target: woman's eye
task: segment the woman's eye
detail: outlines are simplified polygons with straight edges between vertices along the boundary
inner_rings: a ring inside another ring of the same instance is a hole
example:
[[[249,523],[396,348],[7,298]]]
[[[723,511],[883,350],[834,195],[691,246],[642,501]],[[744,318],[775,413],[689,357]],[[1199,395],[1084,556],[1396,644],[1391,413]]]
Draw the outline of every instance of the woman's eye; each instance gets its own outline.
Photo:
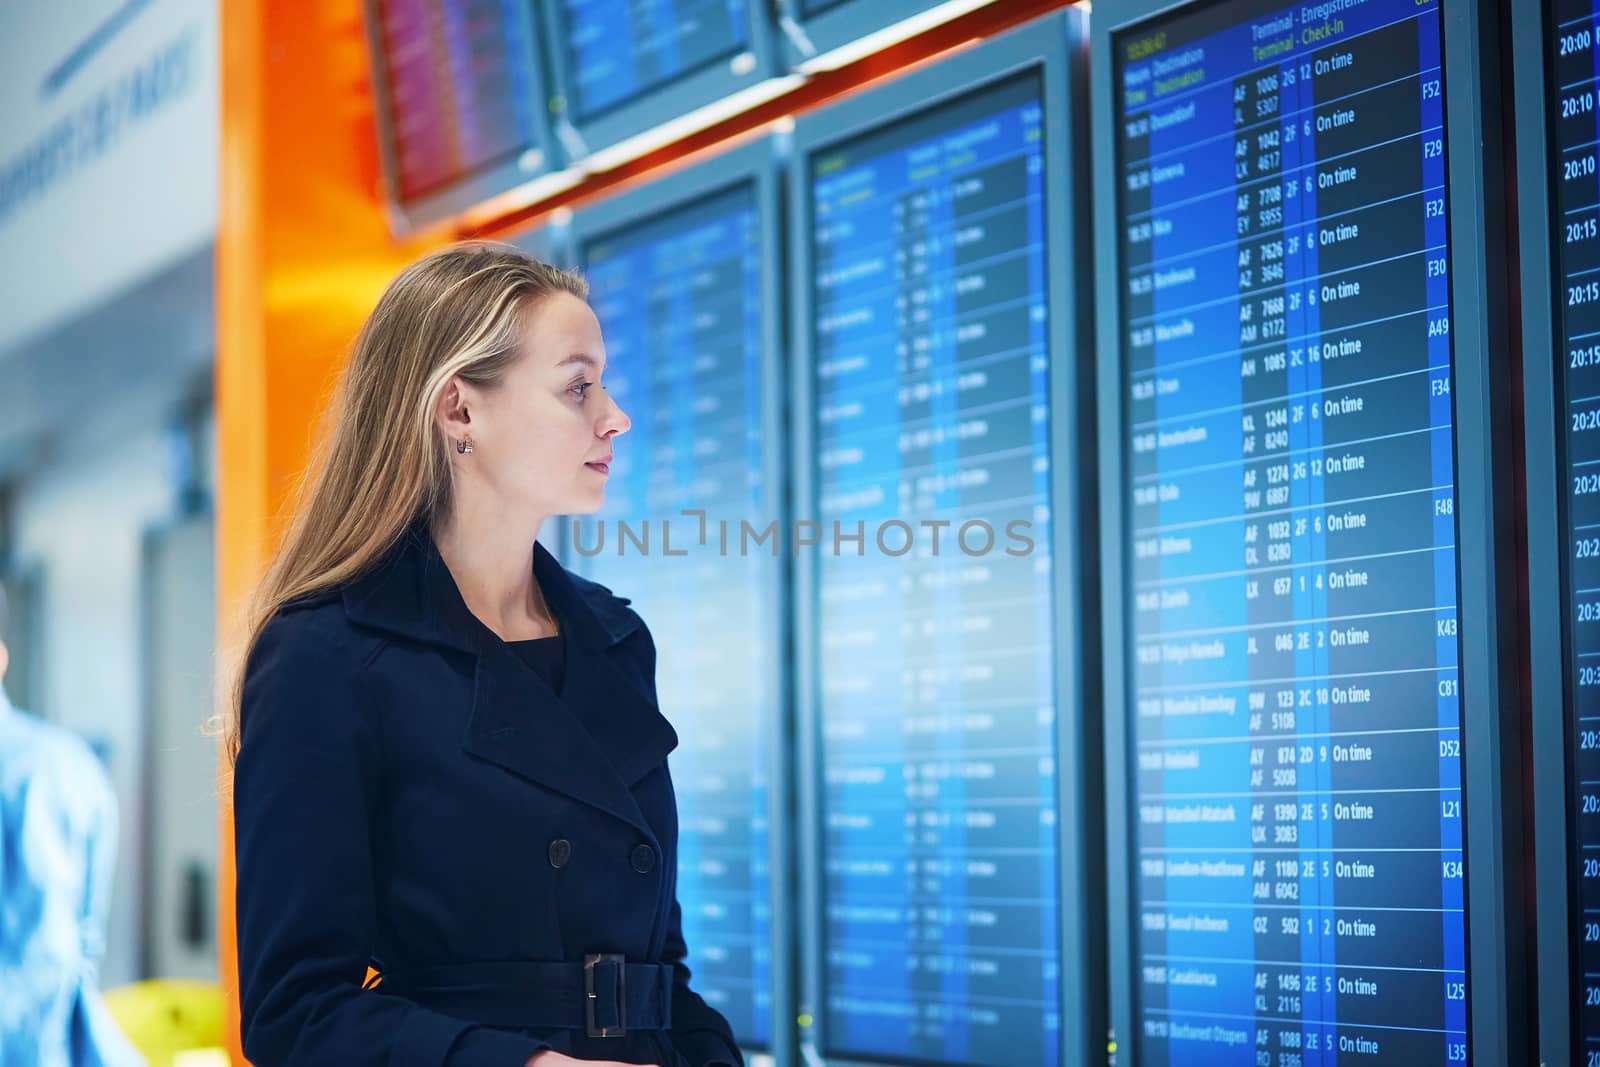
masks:
[[[569,388],[569,392],[575,393],[581,402],[585,397],[587,391],[595,383],[589,382],[581,382]]]

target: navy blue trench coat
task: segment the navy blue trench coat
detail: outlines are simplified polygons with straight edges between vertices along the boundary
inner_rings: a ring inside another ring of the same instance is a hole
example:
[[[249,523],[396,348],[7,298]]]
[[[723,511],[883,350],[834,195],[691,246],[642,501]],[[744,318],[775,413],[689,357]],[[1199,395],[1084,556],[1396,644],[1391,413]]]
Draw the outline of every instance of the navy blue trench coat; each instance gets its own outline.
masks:
[[[467,609],[425,526],[418,522],[379,566],[348,586],[286,604],[264,629],[245,672],[241,745],[234,780],[239,978],[243,1048],[255,1067],[338,1065],[345,1067],[517,1067],[545,1047],[582,1058],[689,1067],[744,1065],[728,1022],[690,988],[676,887],[678,814],[666,758],[679,739],[656,705],[652,636],[627,600],[565,570],[542,546],[535,547],[533,571],[565,635],[566,673],[559,695]],[[368,963],[383,973],[382,982],[363,989]]]

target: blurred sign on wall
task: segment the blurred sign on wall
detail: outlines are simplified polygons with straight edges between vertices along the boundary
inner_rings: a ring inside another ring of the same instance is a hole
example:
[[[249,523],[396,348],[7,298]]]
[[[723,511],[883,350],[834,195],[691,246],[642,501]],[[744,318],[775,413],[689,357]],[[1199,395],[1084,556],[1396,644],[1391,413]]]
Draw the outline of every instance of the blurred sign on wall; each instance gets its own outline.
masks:
[[[0,35],[0,97],[7,120],[0,126],[0,259],[8,282],[0,296],[0,361],[14,355],[28,340],[125,292],[143,279],[211,245],[216,230],[218,170],[217,6],[215,0],[84,0],[71,4],[8,4],[5,34]]]

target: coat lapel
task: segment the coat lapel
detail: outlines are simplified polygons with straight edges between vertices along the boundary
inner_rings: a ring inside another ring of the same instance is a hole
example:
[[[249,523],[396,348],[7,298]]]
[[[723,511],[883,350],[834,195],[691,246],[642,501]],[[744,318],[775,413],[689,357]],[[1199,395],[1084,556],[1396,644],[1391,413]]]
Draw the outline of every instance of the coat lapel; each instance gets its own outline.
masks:
[[[675,730],[659,711],[654,696],[654,651],[637,615],[605,587],[570,574],[540,545],[535,546],[532,569],[566,636],[564,684],[558,696],[468,609],[424,525],[410,527],[383,565],[345,590],[346,609],[353,621],[475,656],[472,706],[463,747],[471,755],[613,815],[653,837],[653,831],[629,788],[667,757],[679,742]]]
[[[556,698],[543,683],[508,652],[501,655],[486,655],[478,660],[473,708],[464,747],[469,754],[609,813],[649,833],[649,826],[631,793],[596,739],[564,701]],[[567,671],[580,667],[577,662],[568,662]]]
[[[668,720],[657,709],[652,675],[644,673],[645,663],[619,649],[597,650],[569,643],[567,665],[560,703],[580,717],[587,733],[593,737],[622,783],[630,787],[659,765],[678,744],[679,738]]]

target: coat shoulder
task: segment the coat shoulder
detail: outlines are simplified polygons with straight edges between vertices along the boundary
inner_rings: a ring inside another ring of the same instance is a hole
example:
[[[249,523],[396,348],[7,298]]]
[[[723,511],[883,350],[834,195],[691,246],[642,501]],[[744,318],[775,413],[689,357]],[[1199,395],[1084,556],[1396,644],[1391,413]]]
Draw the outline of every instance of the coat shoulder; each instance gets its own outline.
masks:
[[[303,732],[306,736],[335,737],[358,741],[369,727],[369,702],[360,696],[381,639],[353,628],[338,595],[298,598],[281,606],[267,621],[252,648],[245,668],[241,696],[241,768],[245,765],[244,754],[254,742],[261,752],[258,739],[273,731]]]
[[[295,660],[312,664],[324,669],[344,664],[351,671],[367,661],[382,642],[380,638],[353,625],[346,610],[341,589],[334,588],[311,593],[286,601],[271,617],[262,631],[257,647],[268,645]]]
[[[345,639],[352,631],[342,607],[341,599],[338,590],[324,590],[291,599],[280,606],[267,623],[267,628],[284,637],[329,638]]]

